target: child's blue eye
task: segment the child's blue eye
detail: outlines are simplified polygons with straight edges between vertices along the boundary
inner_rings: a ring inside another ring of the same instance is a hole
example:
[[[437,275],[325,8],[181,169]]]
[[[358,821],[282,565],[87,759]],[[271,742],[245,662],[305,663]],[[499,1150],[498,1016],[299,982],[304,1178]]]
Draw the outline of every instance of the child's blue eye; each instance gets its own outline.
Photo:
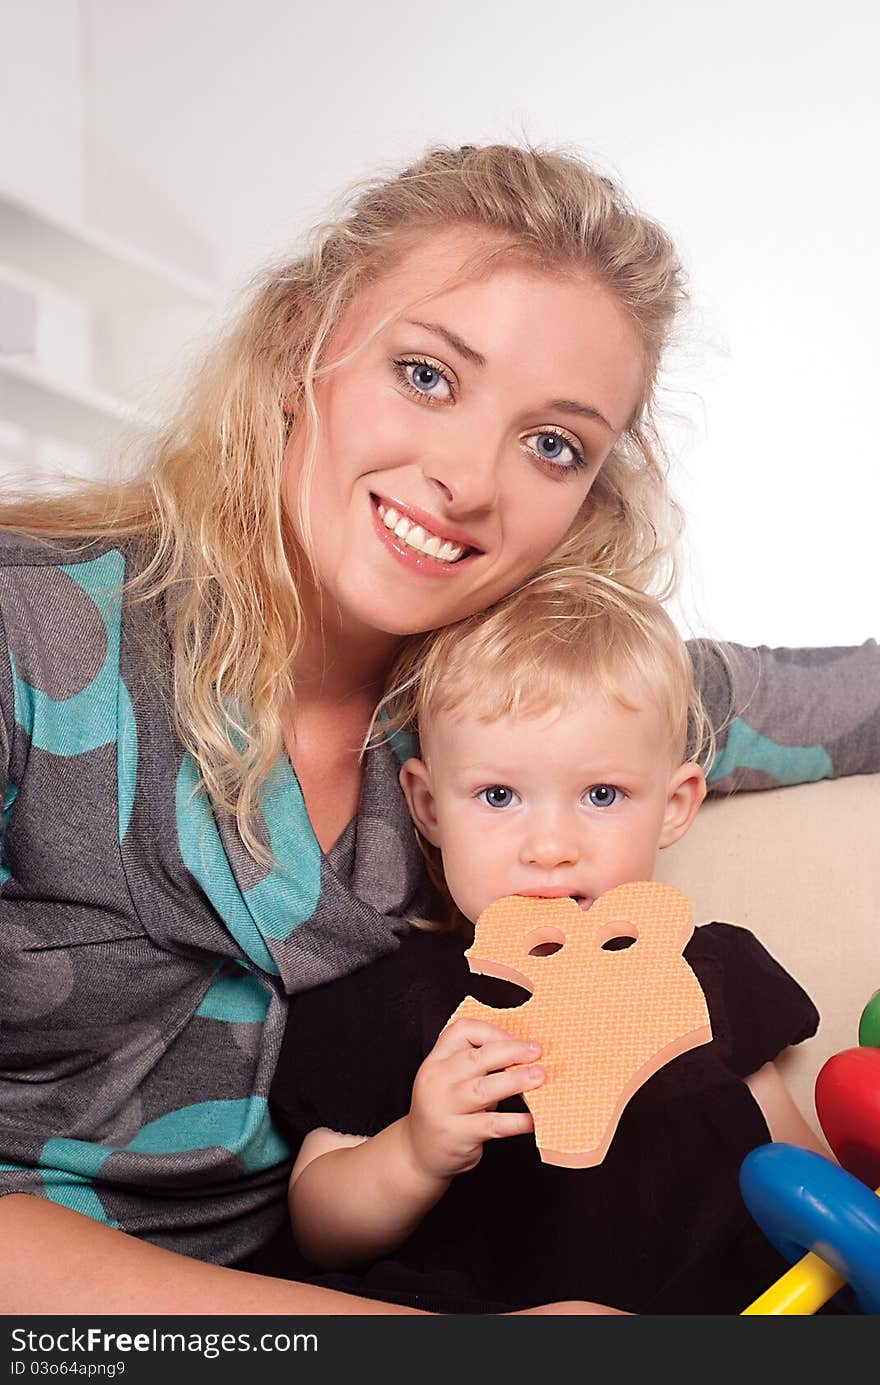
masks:
[[[514,800],[515,796],[513,790],[508,787],[499,785],[486,788],[479,793],[478,797],[489,806],[495,808],[507,808]]]
[[[590,803],[594,806],[601,808],[608,807],[615,803],[619,795],[619,790],[610,785],[600,784],[592,787],[588,792],[588,796]]]

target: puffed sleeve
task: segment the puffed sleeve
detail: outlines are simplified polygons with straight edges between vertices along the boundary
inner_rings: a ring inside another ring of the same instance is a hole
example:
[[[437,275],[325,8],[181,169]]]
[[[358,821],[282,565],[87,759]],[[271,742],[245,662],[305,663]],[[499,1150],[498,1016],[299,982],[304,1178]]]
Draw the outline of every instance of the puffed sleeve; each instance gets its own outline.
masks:
[[[446,1021],[465,994],[468,972],[461,940],[444,934],[414,933],[403,938],[397,950],[356,972],[293,997],[269,1099],[273,1118],[295,1151],[308,1131],[321,1127],[349,1134],[372,1136],[408,1112],[416,1072]]]
[[[815,1035],[820,1017],[808,994],[747,928],[716,922],[696,928],[684,954],[697,976],[707,1000],[715,1042],[725,1063],[737,1075],[744,1078],[778,1057],[783,1050]]]
[[[880,771],[880,647],[874,639],[855,647],[773,648],[691,641],[689,645],[698,685],[711,720],[719,734],[717,752],[708,775],[710,790],[717,793],[752,790]]]

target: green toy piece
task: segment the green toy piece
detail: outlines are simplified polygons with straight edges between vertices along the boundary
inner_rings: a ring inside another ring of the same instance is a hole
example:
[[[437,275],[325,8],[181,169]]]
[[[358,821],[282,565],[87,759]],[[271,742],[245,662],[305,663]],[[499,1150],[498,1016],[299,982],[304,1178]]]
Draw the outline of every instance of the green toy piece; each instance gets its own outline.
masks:
[[[864,1008],[859,1024],[858,1041],[860,1046],[872,1048],[880,1048],[880,990],[877,990]]]

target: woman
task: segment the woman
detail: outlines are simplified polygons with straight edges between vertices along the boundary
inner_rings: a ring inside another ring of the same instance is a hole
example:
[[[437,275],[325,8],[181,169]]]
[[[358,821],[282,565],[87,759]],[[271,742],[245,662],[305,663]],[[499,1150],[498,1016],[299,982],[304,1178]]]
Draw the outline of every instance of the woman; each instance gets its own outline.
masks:
[[[347,973],[395,948],[409,914],[428,912],[427,888],[388,746],[359,754],[389,663],[407,636],[455,621],[494,602],[547,561],[574,560],[633,584],[667,588],[677,524],[653,432],[652,395],[660,355],[682,295],[681,271],[670,241],[608,182],[571,157],[495,146],[434,151],[396,178],[367,187],[306,256],[272,273],[224,345],[212,356],[142,478],[46,506],[22,499],[3,508],[0,566],[0,776],[4,802],[0,1182],[5,1255],[0,1300],[11,1312],[394,1313],[402,1309],[242,1272],[282,1220],[290,1155],[270,1124],[265,1101],[282,1033],[286,995]]]

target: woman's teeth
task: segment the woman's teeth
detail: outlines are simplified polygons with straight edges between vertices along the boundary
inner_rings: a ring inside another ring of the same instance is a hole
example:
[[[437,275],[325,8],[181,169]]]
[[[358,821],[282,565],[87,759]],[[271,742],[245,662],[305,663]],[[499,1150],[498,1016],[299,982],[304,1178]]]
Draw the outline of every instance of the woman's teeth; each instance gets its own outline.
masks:
[[[440,538],[411,521],[391,507],[387,507],[380,503],[376,506],[384,525],[408,546],[437,560],[454,564],[465,552],[465,547]]]

